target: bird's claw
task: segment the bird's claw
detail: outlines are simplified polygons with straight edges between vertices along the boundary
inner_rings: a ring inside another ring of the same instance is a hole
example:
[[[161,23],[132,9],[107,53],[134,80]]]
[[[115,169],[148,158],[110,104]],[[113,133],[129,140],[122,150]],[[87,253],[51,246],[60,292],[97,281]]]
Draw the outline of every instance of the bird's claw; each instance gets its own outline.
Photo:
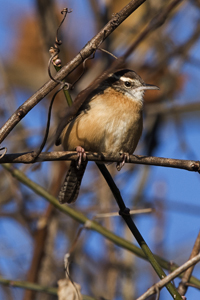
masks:
[[[86,161],[86,154],[84,148],[80,147],[82,146],[77,146],[76,149],[78,158],[77,163],[77,169],[80,169],[81,164],[82,160],[85,161]]]
[[[120,152],[121,157],[122,155],[123,160],[122,161],[117,163],[116,167],[119,172],[125,164],[125,162],[129,162],[130,157],[129,153]]]

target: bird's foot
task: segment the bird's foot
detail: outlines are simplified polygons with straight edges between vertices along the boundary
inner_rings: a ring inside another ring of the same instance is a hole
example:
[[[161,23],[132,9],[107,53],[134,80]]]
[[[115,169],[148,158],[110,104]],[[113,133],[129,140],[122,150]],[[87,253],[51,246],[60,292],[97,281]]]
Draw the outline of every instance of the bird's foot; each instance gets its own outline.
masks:
[[[129,153],[121,152],[120,153],[121,157],[122,155],[123,160],[122,161],[117,163],[116,167],[119,172],[125,164],[125,162],[129,162],[130,157]]]
[[[84,148],[80,147],[82,146],[77,146],[76,149],[78,158],[77,163],[77,169],[80,169],[81,164],[82,160],[85,161],[86,161],[86,154]]]

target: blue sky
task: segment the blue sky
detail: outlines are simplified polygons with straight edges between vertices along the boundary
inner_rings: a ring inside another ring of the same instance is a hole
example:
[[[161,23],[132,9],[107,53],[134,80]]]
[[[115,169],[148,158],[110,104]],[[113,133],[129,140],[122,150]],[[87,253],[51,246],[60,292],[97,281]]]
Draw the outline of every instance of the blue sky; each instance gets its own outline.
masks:
[[[157,195],[157,188],[156,184],[163,184],[164,193],[163,200],[167,208],[169,202],[176,201],[182,208],[185,204],[200,207],[200,175],[189,171],[172,169],[159,167],[151,167],[146,187],[143,196],[149,198],[154,204],[154,199]],[[154,154],[156,156],[196,160],[200,160],[200,131],[199,112],[195,114],[185,113],[181,121],[181,131],[177,131],[176,125],[173,118],[167,118],[159,133],[159,146]],[[196,215],[178,212],[178,206],[177,211],[169,209],[165,213],[165,242],[164,242],[166,258],[174,261],[180,264],[185,262],[189,255],[200,228],[200,218]],[[34,9],[34,1],[29,0],[9,1],[4,0],[0,12],[0,41],[1,39],[0,52],[1,60],[8,60],[13,54],[13,46],[18,34],[16,25],[20,18],[24,14],[31,13]],[[93,35],[96,31],[92,26],[93,17],[88,18],[88,7],[81,1],[60,1],[67,4],[68,7],[73,9],[73,18],[70,14],[69,30],[75,26],[82,27],[83,25],[80,44],[81,48]],[[16,235],[11,237],[10,247],[7,245],[11,250],[8,257],[12,256],[12,247],[19,250],[19,256],[24,257],[28,262],[32,257],[23,252],[23,244],[31,248],[32,242],[26,237],[29,235],[9,219],[0,221],[0,236],[5,242],[10,232],[16,231]],[[177,103],[188,103],[195,100],[199,102],[200,67],[187,63],[182,66],[183,73],[187,75],[187,83],[183,91],[177,97]],[[170,30],[175,27],[173,34],[179,44],[184,41],[193,29],[199,17],[194,8],[187,4],[184,9],[185,18],[181,15],[173,21]],[[136,217],[136,224],[141,231],[150,246],[156,252],[154,241],[156,226],[153,216],[145,216]],[[5,247],[1,246],[0,251],[1,260],[0,261],[1,268],[7,277],[12,277],[9,259],[6,259]],[[128,203],[129,203],[133,191],[137,189],[138,177],[136,177],[131,180],[128,190],[122,190],[122,195],[125,195]],[[101,238],[96,238],[95,232],[89,248],[97,251],[96,256],[100,255],[101,248],[96,241]],[[199,292],[194,289],[189,289],[187,296],[187,300],[199,298]],[[191,49],[191,53],[194,57],[199,58],[200,48],[200,41]],[[188,147],[184,152],[180,146],[180,133],[185,140]],[[200,278],[200,268],[198,265],[195,269],[196,276]],[[31,119],[28,115],[25,121],[30,127],[34,125],[30,122]],[[26,100],[29,95],[20,94],[20,101]],[[116,178],[116,183],[127,169],[125,168]],[[80,18],[80,24],[74,23],[78,15]],[[138,166],[138,176],[142,170],[143,166]],[[18,262],[11,263],[17,270]],[[168,295],[164,292],[163,299],[168,299]],[[88,179],[85,176],[83,184],[87,184]],[[136,149],[136,154],[145,154],[137,151]],[[1,99],[1,105],[3,105],[3,99]],[[173,64],[176,66],[176,59]],[[43,168],[47,167],[46,162]],[[38,202],[42,199],[38,198]],[[95,256],[95,251],[92,251]],[[179,252],[183,249],[182,253]]]

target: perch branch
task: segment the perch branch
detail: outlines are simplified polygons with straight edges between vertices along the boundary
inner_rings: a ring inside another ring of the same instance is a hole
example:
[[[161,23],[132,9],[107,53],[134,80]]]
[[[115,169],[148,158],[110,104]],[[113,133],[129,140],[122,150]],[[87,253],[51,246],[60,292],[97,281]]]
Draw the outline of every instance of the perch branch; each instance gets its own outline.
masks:
[[[166,167],[182,169],[190,171],[200,172],[200,161],[188,160],[177,159],[157,157],[148,156],[134,155],[130,155],[129,163],[149,165],[159,166]],[[73,151],[55,151],[51,152],[44,152],[40,154],[36,161],[36,162],[51,161],[58,161],[62,160],[68,161],[77,159],[77,152]],[[32,158],[35,152],[29,152],[25,153],[5,154],[0,160],[0,164],[7,163],[32,163]],[[87,158],[88,161],[103,162],[107,163],[108,162],[119,162],[123,159],[120,155],[110,156],[105,153],[98,153],[86,152]]]

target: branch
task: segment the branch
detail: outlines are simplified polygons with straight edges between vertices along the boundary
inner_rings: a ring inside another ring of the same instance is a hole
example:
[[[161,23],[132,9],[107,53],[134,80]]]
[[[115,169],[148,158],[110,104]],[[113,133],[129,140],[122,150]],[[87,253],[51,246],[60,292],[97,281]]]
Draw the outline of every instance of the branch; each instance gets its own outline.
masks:
[[[5,139],[10,132],[31,109],[37,104],[50,92],[57,86],[57,82],[61,81],[65,78],[88,57],[95,52],[102,43],[120,24],[142,4],[147,0],[131,0],[122,10],[113,17],[95,37],[90,40],[74,59],[73,59],[58,72],[55,77],[55,81],[51,80],[46,83],[32,96],[19,107],[16,111],[2,127],[0,130],[0,144]],[[80,93],[77,97],[75,105],[71,106],[67,116],[68,116],[67,120],[76,113],[81,104],[83,103],[86,97],[95,87],[98,83],[106,77],[110,73],[120,67],[124,64],[125,60],[145,37],[151,32],[161,26],[165,21],[169,14],[182,0],[173,0],[167,7],[154,17],[147,27],[131,45],[124,54],[124,55],[114,61],[110,68],[95,80],[93,84]]]
[[[161,279],[167,276],[151,251],[143,237],[136,226],[130,214],[130,209],[126,207],[126,206],[121,196],[120,192],[105,165],[101,164],[97,164],[98,167],[105,179],[112,192],[119,207],[119,215],[121,215],[124,220],[135,238],[146,256],[160,279]],[[173,298],[174,299],[181,300],[181,297],[176,288],[171,282],[166,283],[166,287],[169,292]]]
[[[188,160],[177,159],[157,157],[136,155],[130,155],[129,163],[149,165],[174,168],[182,169],[190,171],[200,172],[200,161]],[[36,161],[36,162],[51,161],[69,161],[77,159],[77,151],[54,151],[52,152],[44,152],[40,154]],[[32,159],[35,152],[28,152],[26,153],[5,154],[0,160],[0,164],[7,163],[32,163]],[[107,163],[108,162],[118,162],[122,161],[122,157],[120,155],[110,156],[105,153],[100,153],[86,152],[87,158],[88,161],[103,162]]]
[[[186,294],[188,288],[187,284],[190,278],[194,268],[194,266],[192,267],[187,269],[182,278],[181,282],[179,283],[178,290],[180,294],[181,295],[185,295],[185,292]],[[199,233],[197,237],[193,248],[189,259],[191,259],[195,257],[200,251],[200,230]]]
[[[59,124],[57,131],[55,141],[58,138],[65,127],[77,114],[78,110],[91,93],[97,88],[99,84],[107,78],[109,74],[113,73],[122,68],[124,68],[125,61],[128,57],[135,49],[140,43],[142,41],[146,38],[148,34],[162,25],[165,21],[169,14],[177,4],[178,4],[183,0],[174,0],[163,10],[158,13],[141,33],[137,39],[133,42],[123,55],[114,61],[108,69],[99,76],[85,89],[78,94],[74,101],[73,105],[69,107],[66,114]]]
[[[105,25],[103,29],[86,44],[77,56],[76,56],[57,73],[55,77],[55,80],[61,81],[65,78],[98,48],[103,42],[123,21],[138,8],[138,7],[147,0],[131,0],[120,12],[116,13],[112,19]],[[50,79],[49,81],[42,86],[37,92],[22,104],[2,127],[0,130],[0,144],[4,140],[11,131],[30,110],[36,105],[50,92],[59,84]]]
[[[147,115],[148,116],[153,116],[159,114],[163,115],[165,117],[171,115],[180,113],[184,113],[199,112],[200,108],[200,104],[198,99],[197,101],[193,102],[194,103],[180,104],[163,103],[159,103],[148,105],[146,106],[148,107],[145,111],[145,112]]]
[[[53,295],[57,295],[57,293],[58,289],[54,287],[47,287],[39,285],[40,284],[33,283],[26,281],[20,281],[12,280],[1,278],[0,279],[0,284],[2,284],[6,286],[15,287],[31,290],[38,292],[42,292]],[[86,295],[82,295],[83,299],[84,300],[94,300],[94,298]]]
[[[159,290],[163,288],[166,284],[170,282],[186,270],[200,261],[200,253],[193,258],[188,261],[180,267],[178,268],[170,274],[156,284],[150,288],[141,296],[136,300],[143,300],[155,293]]]
[[[124,61],[133,51],[147,36],[150,33],[156,29],[163,25],[166,20],[168,16],[171,12],[182,0],[175,0],[170,3],[169,3],[165,9],[160,10],[160,12],[155,16],[141,33],[137,39],[135,40],[122,57],[123,57]]]
[[[39,292],[43,292],[54,295],[57,295],[57,288],[53,287],[45,287],[38,284],[33,283],[25,281],[17,281],[13,280],[5,279],[1,277],[0,278],[0,284],[1,284],[12,287],[17,287],[25,289],[33,290]]]
[[[57,198],[48,193],[44,188],[31,180],[22,172],[9,164],[3,164],[2,166],[8,171],[12,174],[12,176],[16,178],[22,183],[28,187],[37,194],[44,198],[56,208],[60,211],[67,215],[71,217],[75,220],[84,225],[85,228],[93,230],[97,232],[120,247],[129,251],[133,253],[137,256],[143,259],[147,260],[146,256],[141,249],[128,241],[118,236],[105,228],[98,223],[89,219],[80,212],[66,205],[62,205],[58,202]],[[165,269],[170,270],[175,270],[179,266],[174,264],[171,266],[169,262],[162,258],[156,255],[154,255],[157,260],[161,266]],[[200,280],[199,280],[193,276],[190,279],[190,283],[200,287]]]

